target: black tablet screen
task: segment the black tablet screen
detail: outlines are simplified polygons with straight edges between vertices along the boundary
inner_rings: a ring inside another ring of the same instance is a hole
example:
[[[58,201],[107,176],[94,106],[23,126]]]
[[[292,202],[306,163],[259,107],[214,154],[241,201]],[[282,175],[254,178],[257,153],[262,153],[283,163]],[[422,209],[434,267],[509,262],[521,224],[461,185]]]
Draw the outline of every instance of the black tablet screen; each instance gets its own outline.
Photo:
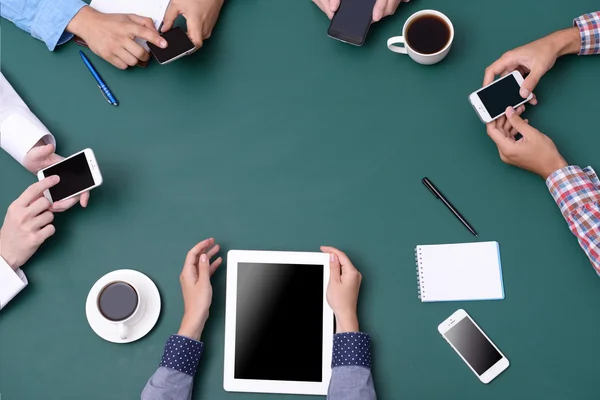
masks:
[[[235,368],[234,375],[236,379],[276,380],[322,382],[323,322],[323,265],[266,264],[262,263],[238,263],[235,356]]]

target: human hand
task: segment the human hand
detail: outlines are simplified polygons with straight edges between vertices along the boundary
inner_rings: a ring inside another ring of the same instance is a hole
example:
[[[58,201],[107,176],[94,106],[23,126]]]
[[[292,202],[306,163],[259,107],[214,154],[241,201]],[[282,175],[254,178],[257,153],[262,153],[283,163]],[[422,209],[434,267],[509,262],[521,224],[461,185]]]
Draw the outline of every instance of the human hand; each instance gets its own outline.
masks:
[[[13,270],[15,270],[25,264],[37,250],[43,242],[55,233],[55,227],[51,224],[55,215],[49,210],[51,202],[43,196],[44,191],[56,185],[59,181],[59,176],[51,176],[30,186],[22,195],[9,206],[4,222],[0,230],[0,255]]]
[[[195,340],[199,340],[209,314],[209,310],[212,300],[212,288],[210,280],[212,275],[222,262],[221,256],[211,263],[210,260],[220,249],[219,245],[214,243],[214,238],[209,238],[199,243],[188,252],[180,278],[184,302],[184,316],[178,334]]]
[[[376,22],[387,16],[393,15],[401,2],[407,2],[411,0],[377,0],[373,10],[372,18],[373,22]],[[341,0],[312,0],[327,16],[331,20],[334,14],[338,10]]]
[[[55,153],[55,146],[52,144],[45,144],[40,140],[25,156],[23,161],[24,167],[34,174],[43,169],[62,161],[64,158]],[[79,202],[83,208],[87,207],[89,201],[90,193],[86,192],[78,196],[53,203],[49,210],[53,212],[62,212],[69,209]]]
[[[337,333],[348,332],[355,332],[359,331],[359,327],[357,313],[357,305],[362,276],[352,263],[345,253],[335,248],[326,246],[322,246],[320,251],[330,254],[330,277],[327,289],[327,300],[335,315],[336,319]]]
[[[203,41],[209,38],[216,23],[224,0],[171,0],[165,14],[161,31],[165,32],[171,29],[177,17],[181,14],[186,20],[188,36],[195,46],[195,50],[199,49],[203,45]]]
[[[566,54],[579,52],[580,44],[580,36],[578,27],[568,29],[559,31],[540,39],[505,53],[502,57],[486,68],[484,78],[483,87],[493,82],[497,76],[504,76],[516,70],[526,77],[521,87],[520,94],[522,98],[527,98],[534,90],[542,76],[553,67],[558,57]],[[538,100],[535,97],[529,103],[536,105]]]
[[[101,13],[88,6],[84,6],[69,23],[66,30],[82,38],[92,51],[116,67],[122,69],[137,65],[139,61],[147,62],[150,56],[148,52],[134,40],[136,37],[152,43],[161,48],[167,47],[167,42],[157,32],[151,19],[131,14],[107,14]]]
[[[528,124],[528,120],[521,119],[520,115],[524,109],[522,105],[516,111],[511,107],[507,108],[506,115],[488,124],[487,129],[488,134],[498,147],[500,158],[504,162],[535,173],[546,179],[554,172],[568,165],[550,138]],[[515,136],[518,132],[522,135],[521,139],[515,141]]]

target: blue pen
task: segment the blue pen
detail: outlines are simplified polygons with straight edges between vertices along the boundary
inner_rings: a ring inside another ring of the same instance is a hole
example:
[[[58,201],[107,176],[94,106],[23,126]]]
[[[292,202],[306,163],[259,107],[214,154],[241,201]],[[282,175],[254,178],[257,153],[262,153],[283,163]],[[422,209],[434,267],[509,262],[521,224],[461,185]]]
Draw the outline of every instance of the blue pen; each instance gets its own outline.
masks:
[[[94,67],[84,53],[80,49],[79,53],[83,61],[93,76],[97,83],[103,95],[109,104],[116,106],[118,106],[118,102],[111,92]]]

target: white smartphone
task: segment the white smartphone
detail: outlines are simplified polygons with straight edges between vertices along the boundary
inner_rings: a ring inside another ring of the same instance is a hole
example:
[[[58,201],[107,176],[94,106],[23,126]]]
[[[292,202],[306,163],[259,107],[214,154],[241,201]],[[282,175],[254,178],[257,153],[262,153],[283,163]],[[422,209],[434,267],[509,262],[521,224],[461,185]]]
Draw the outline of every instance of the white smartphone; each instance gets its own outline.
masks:
[[[485,385],[495,378],[509,366],[508,360],[481,329],[463,309],[459,309],[438,326],[438,331],[469,367]]]
[[[101,173],[93,151],[88,148],[38,172],[38,179],[42,180],[49,176],[58,175],[61,181],[55,186],[44,192],[45,197],[51,202],[55,202],[71,198],[101,185],[103,181]]]
[[[515,108],[529,101],[534,97],[531,93],[527,99],[523,99],[519,92],[524,79],[519,71],[513,71],[513,72],[470,94],[469,100],[481,120],[486,124],[504,115],[507,107],[511,106]]]

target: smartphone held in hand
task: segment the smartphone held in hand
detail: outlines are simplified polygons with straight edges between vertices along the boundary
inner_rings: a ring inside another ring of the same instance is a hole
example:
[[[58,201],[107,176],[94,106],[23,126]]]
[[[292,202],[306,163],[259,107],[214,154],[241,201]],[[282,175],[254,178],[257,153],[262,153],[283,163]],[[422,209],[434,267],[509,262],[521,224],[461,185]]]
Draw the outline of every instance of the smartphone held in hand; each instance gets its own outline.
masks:
[[[103,181],[101,173],[93,151],[90,149],[86,149],[38,172],[38,178],[40,181],[50,176],[59,175],[60,181],[58,184],[44,192],[44,196],[52,202],[55,202],[68,199],[97,187],[101,185]]]
[[[166,64],[191,53],[194,51],[195,47],[193,43],[181,27],[175,27],[161,35],[167,42],[167,48],[160,48],[149,42],[147,44],[151,52],[155,58],[161,65]]]
[[[341,0],[339,8],[332,18],[328,31],[328,36],[346,43],[360,46],[364,43],[372,21],[373,8],[375,4],[375,0]]]
[[[472,93],[469,97],[469,100],[482,122],[487,124],[504,115],[506,108],[511,106],[515,108],[529,101],[534,97],[532,93],[525,99],[520,95],[520,90],[523,83],[524,79],[519,71],[513,71],[513,72]]]

